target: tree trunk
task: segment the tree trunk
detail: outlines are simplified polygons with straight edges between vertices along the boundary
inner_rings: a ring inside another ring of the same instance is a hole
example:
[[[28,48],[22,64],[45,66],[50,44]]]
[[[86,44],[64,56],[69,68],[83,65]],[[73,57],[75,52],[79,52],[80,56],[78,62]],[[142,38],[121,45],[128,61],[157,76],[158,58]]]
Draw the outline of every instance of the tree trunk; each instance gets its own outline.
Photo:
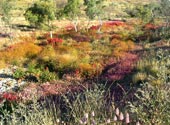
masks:
[[[78,23],[78,19],[74,20],[76,21],[73,21],[74,28],[77,33],[78,31],[77,27]]]
[[[98,18],[100,26],[98,30],[99,34],[100,33],[102,25],[103,25],[103,23],[99,15]]]
[[[50,38],[53,38],[52,29],[52,25],[49,19],[48,22],[48,26],[50,29]]]
[[[86,28],[87,33],[89,28],[90,23],[90,19],[88,19],[88,22]]]
[[[51,30],[50,33],[50,38],[53,38],[53,35]]]

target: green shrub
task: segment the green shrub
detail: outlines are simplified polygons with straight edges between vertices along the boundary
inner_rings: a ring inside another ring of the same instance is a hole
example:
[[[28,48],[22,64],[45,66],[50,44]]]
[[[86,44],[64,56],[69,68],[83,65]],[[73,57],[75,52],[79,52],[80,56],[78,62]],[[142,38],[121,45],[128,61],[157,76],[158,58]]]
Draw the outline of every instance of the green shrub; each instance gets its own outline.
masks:
[[[26,72],[30,74],[39,74],[40,73],[40,69],[35,66],[37,65],[33,63],[29,63],[31,64],[28,64],[27,71]]]
[[[39,28],[45,24],[45,25],[50,26],[50,22],[49,24],[50,21],[55,19],[55,7],[53,3],[49,1],[39,1],[41,2],[37,2],[32,5],[34,6],[29,7],[26,11],[24,15],[25,15],[26,20],[28,20],[32,26],[38,27]]]
[[[40,75],[42,71],[41,68],[37,67],[37,64],[32,63],[28,64],[26,72],[25,70],[26,75],[25,79],[29,81],[38,82],[39,78]]]
[[[170,112],[169,114],[170,106],[170,88],[169,84],[170,80],[170,64],[169,51],[161,50],[158,51],[153,53],[156,53],[151,56],[150,54],[149,57],[150,58],[146,58],[138,63],[136,68],[138,72],[133,76],[133,81],[135,82],[142,83],[139,89],[138,87],[136,92],[134,97],[133,102],[129,102],[130,109],[133,115],[133,119],[138,119],[142,125],[143,124],[152,125],[152,124],[157,125],[163,125],[170,124]]]
[[[163,17],[165,24],[161,29],[160,36],[161,34],[161,38],[165,39],[169,39],[170,37],[169,33],[170,35],[170,28],[169,24],[170,20],[170,1],[168,0],[161,0],[159,6],[160,4],[160,13],[157,15],[161,15],[159,16]]]
[[[17,70],[13,73],[13,77],[17,79],[24,79],[29,81],[38,82],[45,82],[49,81],[56,80],[58,79],[58,75],[54,72],[50,72],[48,69],[48,68],[47,66],[45,70],[44,67],[37,67],[37,65],[35,64],[29,64],[27,68],[27,69],[24,70],[20,68],[16,69]]]
[[[13,73],[13,77],[16,79],[21,79],[25,77],[25,75],[26,75],[24,70],[20,68],[17,68],[15,72]]]
[[[137,83],[140,82],[140,83],[145,81],[146,79],[147,81],[147,74],[145,73],[140,72],[136,73],[135,75],[133,75],[132,79],[133,83]]]
[[[10,27],[11,23],[11,15],[12,17],[11,12],[13,8],[13,3],[14,5],[13,1],[9,0],[1,0],[0,3],[0,13],[2,16],[1,17],[2,21],[6,24],[4,25],[9,25]]]
[[[50,72],[49,70],[46,70],[42,71],[39,77],[39,81],[41,82],[45,82],[55,80],[57,79],[57,74],[54,72]]]
[[[169,113],[170,107],[170,90],[169,86],[166,85],[159,87],[152,86],[150,83],[145,83],[145,85],[141,87],[143,88],[138,89],[135,95],[135,101],[129,103],[129,106],[132,113],[133,119],[137,119],[139,120],[141,124],[153,125],[165,125],[170,124],[170,111]]]
[[[142,20],[144,24],[148,23],[149,22],[153,22],[154,18],[155,18],[153,14],[153,10],[156,10],[154,9],[158,6],[152,3],[149,4],[142,5],[138,5],[134,8],[130,10],[129,7],[126,11],[126,13],[131,17],[137,17]]]
[[[28,105],[23,103],[18,103],[15,107],[11,105],[11,112],[9,112],[6,110],[4,110],[2,111],[4,115],[2,116],[0,116],[1,117],[0,122],[0,124],[17,125],[55,125],[53,124],[57,125],[61,124],[58,122],[59,118],[58,113],[53,110],[55,107],[57,111],[58,109],[58,108],[51,104],[49,109],[45,108],[45,104],[43,103],[39,103],[35,98],[32,103]]]
[[[85,91],[82,93],[78,93],[80,94],[75,93],[76,95],[73,93],[69,96],[68,97],[64,96],[65,104],[67,112],[66,116],[68,116],[66,120],[70,121],[72,125],[73,124],[81,124],[81,122],[87,122],[87,124],[92,124],[94,121],[96,124],[105,123],[106,121],[106,120],[114,116],[114,103],[107,104],[107,102],[105,99],[105,92],[108,93],[103,89],[105,89],[103,85],[101,86],[99,86],[95,85],[95,87],[91,89],[89,89],[85,88]],[[73,95],[73,99],[71,101],[69,97]],[[83,117],[87,117],[88,118],[84,121]]]
[[[134,83],[147,81],[148,82],[154,85],[160,85],[170,81],[169,79],[170,71],[170,63],[169,52],[167,51],[159,50],[159,51],[154,54],[156,55],[151,56],[148,58],[146,57],[138,62],[137,63],[136,68],[136,72],[133,76],[132,78]]]

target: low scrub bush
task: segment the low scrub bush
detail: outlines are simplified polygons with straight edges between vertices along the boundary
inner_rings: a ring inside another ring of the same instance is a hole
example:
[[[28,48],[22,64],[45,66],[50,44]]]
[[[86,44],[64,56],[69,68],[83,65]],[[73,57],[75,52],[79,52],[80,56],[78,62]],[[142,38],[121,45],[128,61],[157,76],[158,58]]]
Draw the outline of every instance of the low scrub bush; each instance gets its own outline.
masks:
[[[34,65],[29,65],[27,69],[25,69],[19,68],[14,71],[13,76],[14,78],[19,80],[20,79],[24,79],[28,81],[39,82],[43,83],[48,81],[57,80],[58,78],[58,77],[57,73],[53,72],[50,72],[47,67],[46,69],[37,67]]]
[[[111,124],[118,123],[120,124],[124,122],[124,123],[126,122],[122,120],[127,116],[124,117],[122,111],[119,115],[118,112],[116,117],[116,114],[115,107],[113,102],[108,104],[109,103],[105,100],[105,96],[106,92],[108,94],[109,91],[105,90],[105,88],[102,84],[102,86],[94,86],[94,88],[88,89],[81,93],[75,96],[73,94],[73,98],[71,101],[69,97],[64,96],[64,102],[66,102],[65,106],[68,107],[67,110],[68,114],[66,115],[71,117],[67,117],[69,122],[69,124],[89,124],[87,125],[94,124]],[[119,116],[121,113],[121,120],[119,120]]]
[[[136,100],[128,104],[132,113],[133,119],[138,119],[142,125],[143,124],[152,125],[152,124],[159,125],[163,125],[170,124],[170,112],[169,114],[170,106],[170,87],[167,82],[165,85],[164,85],[157,87],[153,86],[149,83],[145,83],[145,85],[138,89],[134,97],[135,99]]]
[[[133,49],[134,49],[134,43],[131,41],[124,41],[116,39],[114,39],[111,41],[111,45],[115,48],[113,50],[113,54],[114,56],[120,58],[118,57],[123,57],[124,56],[124,52],[125,53]]]
[[[45,108],[45,105],[38,103],[37,100],[35,100],[28,106],[29,105],[22,103],[18,103],[14,108],[14,105],[11,103],[9,103],[8,107],[11,107],[11,112],[10,112],[7,110],[3,110],[3,115],[1,115],[0,123],[3,124],[24,125],[38,125],[42,124],[55,125],[53,124],[59,125],[57,118],[58,120],[58,116],[59,117],[57,113],[52,111],[53,107],[52,105],[50,108],[50,109]]]
[[[10,107],[10,111],[9,113],[9,109],[6,109],[1,110],[0,118],[1,116],[0,122],[1,124],[26,125],[43,125],[41,124],[50,125],[59,125],[63,124],[76,125],[85,124],[89,125],[94,124],[98,125],[103,124],[128,124],[132,122],[131,115],[127,111],[123,111],[118,108],[116,108],[114,103],[113,102],[109,103],[106,99],[106,95],[110,94],[109,93],[103,85],[96,86],[95,84],[92,88],[88,88],[84,87],[83,91],[79,93],[75,92],[69,92],[65,95],[61,95],[60,100],[57,104],[54,100],[48,100],[48,98],[46,98],[47,102],[39,102],[36,97],[28,104],[20,102],[19,102],[14,107],[14,103],[8,103],[8,108]],[[3,105],[0,105],[0,109],[5,106],[7,106],[4,102]],[[6,94],[7,96],[10,94]]]
[[[58,79],[57,76],[58,75],[54,72],[50,72],[49,70],[45,70],[41,72],[39,77],[39,81],[42,82],[46,82]]]
[[[13,77],[16,79],[23,79],[24,78],[26,74],[24,70],[20,68],[16,69],[17,70],[13,73]]]
[[[167,51],[159,50],[159,51],[155,53],[155,55],[148,58],[143,59],[138,62],[137,61],[136,70],[136,74],[132,77],[134,83],[141,82],[141,81],[146,82],[146,81],[152,84],[157,86],[158,85],[165,84],[163,83],[169,82],[170,73],[169,71],[170,63],[169,52]]]
[[[37,59],[38,59],[40,63],[44,63],[50,61],[51,60],[55,60],[57,55],[55,50],[53,46],[47,45],[49,46],[45,46],[43,49],[38,55]]]
[[[135,74],[135,76],[134,74],[132,79],[133,83],[144,82],[145,82],[148,77],[146,76],[149,76],[145,73],[139,72]]]
[[[52,46],[57,45],[58,45],[62,43],[64,41],[62,39],[58,38],[51,38],[47,39],[48,43],[48,44],[54,45]]]
[[[9,63],[10,64],[14,62],[14,61],[18,61],[20,63],[24,63],[24,60],[25,62],[27,58],[32,58],[36,56],[41,51],[41,47],[38,46],[31,42],[24,42],[22,43],[18,43],[11,46],[4,50],[0,51],[0,55],[1,59],[2,60],[6,63]]]
[[[61,76],[61,78],[64,73],[68,73],[75,70],[77,66],[78,58],[78,54],[77,50],[68,46],[60,46],[56,47],[49,45],[47,46],[44,47],[44,48],[38,56],[37,59],[37,66],[38,64],[40,68],[41,66],[47,68],[52,72],[58,72],[59,76]]]
[[[86,63],[80,63],[78,67],[78,70],[81,72],[79,72],[82,77],[88,78],[92,78],[101,74],[102,70],[102,68],[101,64],[97,63],[92,64]]]
[[[75,43],[73,46],[81,52],[87,52],[92,50],[92,46],[90,42],[78,42],[80,43]]]
[[[5,62],[2,60],[0,60],[0,69],[3,68],[7,67],[6,66]]]

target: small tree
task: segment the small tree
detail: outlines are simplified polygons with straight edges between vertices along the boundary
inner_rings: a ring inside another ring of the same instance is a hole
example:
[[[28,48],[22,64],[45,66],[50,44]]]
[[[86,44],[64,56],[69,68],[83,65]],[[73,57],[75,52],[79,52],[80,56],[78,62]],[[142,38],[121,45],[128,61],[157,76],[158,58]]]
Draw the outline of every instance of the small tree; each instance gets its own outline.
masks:
[[[10,22],[11,17],[10,13],[12,8],[12,5],[10,0],[1,0],[0,3],[0,13],[2,16],[2,20],[7,24],[11,23]]]
[[[162,16],[164,16],[167,22],[170,23],[170,0],[161,0],[160,4],[160,8]]]
[[[131,9],[127,8],[126,11],[126,12],[130,17],[139,19],[140,21],[140,23],[135,24],[134,29],[135,27],[135,37],[139,38],[139,36],[141,36],[145,35],[145,32],[147,31],[143,30],[143,26],[144,28],[146,24],[150,23],[154,23],[155,21],[156,16],[155,15],[154,11],[156,10],[158,6],[157,3],[151,3],[143,5],[144,4],[138,3],[134,5],[136,6],[135,7]],[[148,38],[144,41],[142,40],[143,45],[145,45],[146,42],[149,42],[150,38],[151,37],[146,35],[147,37]],[[141,42],[140,38],[139,41]]]
[[[165,21],[165,25],[162,27],[162,31],[161,34],[162,38],[169,39],[170,37],[170,0],[161,0],[159,6],[160,4],[160,15],[163,19]]]
[[[60,14],[63,18],[63,16],[68,18],[72,20],[76,33],[78,30],[77,31],[78,20],[78,16],[81,10],[80,9],[80,0],[68,0],[68,2],[65,6],[64,9],[60,11]]]
[[[152,4],[140,5],[136,5],[136,7],[132,9],[128,10],[130,9],[127,9],[126,12],[130,17],[135,17],[139,18],[139,19],[143,22],[141,23],[145,25],[146,23],[153,22],[155,17],[154,13],[153,13],[156,7],[156,4],[150,3]]]
[[[88,19],[93,19],[97,16],[100,23],[100,26],[102,26],[102,22],[100,16],[100,15],[102,12],[102,8],[103,8],[102,4],[103,0],[84,0],[84,4],[86,7],[85,11],[87,16],[90,18]],[[99,30],[100,32],[100,27]]]
[[[12,1],[10,0],[0,0],[0,11],[1,19],[5,24],[5,26],[8,26],[11,30],[11,15],[12,5]]]
[[[52,24],[51,26],[51,21],[55,19],[55,9],[56,11],[54,3],[48,0],[43,0],[38,2],[37,2],[32,5],[34,6],[29,7],[26,11],[24,15],[25,15],[26,20],[28,20],[31,25],[37,28],[44,28],[42,27],[47,26],[50,30],[51,32],[52,28],[51,30]]]

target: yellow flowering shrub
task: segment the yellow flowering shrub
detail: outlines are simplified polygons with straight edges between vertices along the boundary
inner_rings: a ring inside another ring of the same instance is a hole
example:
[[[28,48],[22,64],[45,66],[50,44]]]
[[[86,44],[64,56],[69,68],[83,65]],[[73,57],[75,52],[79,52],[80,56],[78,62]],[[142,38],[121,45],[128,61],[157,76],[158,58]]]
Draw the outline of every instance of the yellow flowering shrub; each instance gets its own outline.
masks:
[[[38,54],[38,59],[42,60],[40,61],[45,61],[46,62],[50,60],[55,60],[56,58],[56,53],[54,48],[50,45],[49,46],[45,46],[39,55]]]
[[[5,68],[6,65],[4,61],[2,60],[0,60],[0,69],[3,68]]]
[[[2,60],[6,63],[9,63],[10,64],[15,61],[23,60],[23,61],[28,58],[31,58],[39,54],[42,49],[40,46],[36,45],[32,42],[21,42],[23,43],[19,43],[12,45],[6,49],[1,51],[0,52],[1,62]],[[22,61],[21,62],[22,64]]]
[[[114,47],[113,51],[113,55],[116,57],[123,57],[124,56],[124,52],[125,54],[126,52],[131,50],[134,49],[134,43],[133,42],[129,40],[130,41],[124,41],[116,39],[114,39],[111,41],[111,45]]]

